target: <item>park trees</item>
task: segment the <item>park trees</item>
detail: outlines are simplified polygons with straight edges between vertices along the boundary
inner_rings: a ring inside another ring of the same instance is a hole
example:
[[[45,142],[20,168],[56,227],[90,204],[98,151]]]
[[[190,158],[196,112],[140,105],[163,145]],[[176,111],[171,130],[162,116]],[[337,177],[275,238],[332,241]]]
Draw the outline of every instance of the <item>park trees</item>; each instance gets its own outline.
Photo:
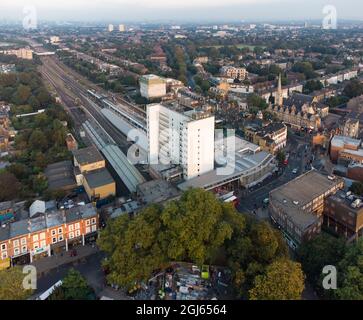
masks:
[[[155,205],[149,206],[132,219],[126,215],[111,221],[101,233],[98,243],[101,249],[108,254],[104,264],[105,268],[109,270],[108,281],[130,289],[138,283],[147,281],[157,271],[166,267],[173,261],[186,261],[200,265],[205,263],[212,264],[216,261],[223,261],[224,265],[230,267],[237,295],[248,299],[248,293],[255,285],[255,280],[257,276],[266,274],[268,266],[280,259],[288,259],[287,249],[286,245],[278,232],[264,222],[257,222],[238,213],[232,205],[220,202],[212,193],[197,189],[192,189],[185,192],[179,200],[170,202],[163,207]],[[287,285],[294,275],[288,274],[281,274],[284,280],[282,286]]]
[[[24,289],[23,285],[23,281],[25,276],[22,271],[21,267],[15,267],[8,269],[0,271],[0,300],[24,300],[28,298],[32,294],[32,290]]]
[[[363,299],[363,257],[363,240],[361,239],[357,242],[350,244],[345,244],[344,239],[340,239],[326,234],[317,237],[310,241],[305,243],[299,248],[298,255],[303,267],[303,269],[307,276],[308,281],[312,284],[317,291],[318,295],[327,299],[358,300]],[[325,290],[322,285],[324,276],[322,273],[323,268],[328,265],[336,267],[337,275],[337,290]]]
[[[351,98],[353,98],[359,96],[363,94],[363,84],[357,79],[353,79],[346,85],[343,91],[343,94],[348,97]]]
[[[62,285],[58,287],[54,290],[52,294],[49,298],[49,300],[89,300],[92,296],[93,292],[92,288],[88,285],[87,280],[82,276],[80,272],[72,268],[68,272],[62,282]]]
[[[363,239],[360,239],[359,241],[347,247],[345,254],[343,258],[338,265],[338,288],[335,293],[336,293],[336,298],[344,300],[363,300]]]
[[[101,233],[98,243],[101,249],[105,251],[108,255],[108,259],[106,260],[104,266],[111,271],[107,279],[112,283],[116,283],[127,288],[131,288],[137,282],[146,281],[151,276],[153,271],[158,269],[167,263],[167,259],[164,248],[164,244],[161,240],[162,233],[161,208],[155,205],[147,208],[133,220],[129,220],[128,216],[123,216],[111,222],[107,226]]]
[[[249,292],[250,300],[297,300],[301,299],[301,296],[304,289],[304,276],[300,264],[287,259],[278,259],[266,268],[266,270],[263,274],[256,277],[254,281],[254,287]]]
[[[6,171],[0,173],[0,202],[3,201],[7,201],[15,199],[18,196],[21,189],[21,185],[17,178],[11,173]]]

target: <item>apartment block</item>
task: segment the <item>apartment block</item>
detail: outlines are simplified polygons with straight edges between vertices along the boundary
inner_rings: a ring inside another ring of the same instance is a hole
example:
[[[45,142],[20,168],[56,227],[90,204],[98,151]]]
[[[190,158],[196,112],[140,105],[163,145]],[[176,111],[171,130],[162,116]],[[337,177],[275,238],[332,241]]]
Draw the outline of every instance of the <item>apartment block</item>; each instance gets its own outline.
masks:
[[[9,265],[22,264],[31,262],[40,258],[50,256],[57,252],[67,251],[71,248],[80,244],[85,245],[86,242],[94,240],[97,235],[99,223],[99,216],[92,204],[82,206],[78,206],[68,210],[58,210],[55,208],[41,212],[32,212],[28,218],[7,224],[0,229],[0,264],[5,266],[8,261]]]
[[[214,117],[207,112],[195,110],[182,106],[177,103],[167,105],[157,104],[149,105],[147,109],[147,119],[149,150],[149,160],[150,164],[162,164],[166,165],[175,164],[182,168],[184,180],[187,180],[201,175],[214,169]]]
[[[325,199],[344,187],[344,182],[342,178],[325,176],[319,173],[315,170],[312,170],[276,189],[270,192],[269,201],[269,212],[271,219],[282,231],[290,246],[294,249],[305,240],[309,240],[321,232],[321,228],[323,221],[323,216]]]

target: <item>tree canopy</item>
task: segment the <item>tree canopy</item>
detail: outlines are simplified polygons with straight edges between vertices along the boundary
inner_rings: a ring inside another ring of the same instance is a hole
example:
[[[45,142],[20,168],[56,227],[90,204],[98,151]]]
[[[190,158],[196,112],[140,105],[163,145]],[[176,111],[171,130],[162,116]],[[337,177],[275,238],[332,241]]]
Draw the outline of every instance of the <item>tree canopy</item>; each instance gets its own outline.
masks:
[[[301,299],[301,296],[304,289],[304,276],[300,264],[286,259],[282,259],[274,262],[266,268],[266,273],[257,276],[254,282],[254,287],[249,292],[250,300],[297,300]]]
[[[351,244],[345,244],[344,239],[336,238],[326,234],[322,234],[310,241],[302,245],[299,249],[298,255],[303,267],[309,281],[314,287],[319,295],[327,299],[358,300],[363,300],[363,239]],[[336,266],[337,272],[337,290],[325,290],[322,286],[322,282],[325,275],[322,272],[323,268],[328,265]]]
[[[85,278],[81,274],[80,272],[72,268],[68,272],[63,281],[62,285],[55,290],[49,298],[49,300],[88,300],[91,298],[93,291],[89,286]]]
[[[21,267],[15,267],[8,269],[0,271],[0,300],[24,300],[28,298],[32,294],[32,290],[25,290],[23,286],[23,280],[25,276],[22,271]]]
[[[155,205],[149,206],[132,219],[125,215],[109,222],[106,227],[101,233],[98,243],[101,249],[108,254],[103,266],[109,270],[108,281],[116,283],[125,288],[130,288],[141,282],[146,282],[156,272],[169,266],[171,262],[176,261],[190,262],[198,265],[207,264],[213,265],[216,261],[231,269],[236,293],[239,297],[248,298],[248,293],[254,286],[255,277],[266,274],[267,267],[279,259],[288,259],[288,253],[286,245],[280,234],[265,222],[257,222],[237,212],[232,204],[223,203],[216,198],[214,194],[198,189],[192,189],[185,192],[179,200],[169,202],[163,207]]]

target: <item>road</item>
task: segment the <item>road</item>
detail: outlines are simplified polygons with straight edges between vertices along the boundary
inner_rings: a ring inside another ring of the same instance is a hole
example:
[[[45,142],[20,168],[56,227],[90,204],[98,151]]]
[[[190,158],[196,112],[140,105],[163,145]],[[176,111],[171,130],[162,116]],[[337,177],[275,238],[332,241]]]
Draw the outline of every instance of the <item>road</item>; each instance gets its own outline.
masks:
[[[269,192],[287,183],[312,168],[309,165],[312,158],[312,151],[308,139],[296,139],[293,135],[289,134],[288,139],[288,143],[286,151],[289,155],[289,161],[287,166],[283,168],[283,172],[268,179],[254,187],[249,189],[246,194],[242,195],[240,199],[240,203],[237,209],[240,212],[254,213],[254,211],[258,211],[257,214],[266,217],[266,212],[262,213],[263,209],[263,200],[269,197]],[[294,169],[298,169],[296,173],[292,173]]]
[[[72,265],[66,264],[58,266],[57,268],[37,280],[37,289],[33,294],[37,296],[42,293],[48,289],[57,282],[65,277],[71,266],[72,267],[79,271],[87,280],[88,284],[95,290],[96,296],[104,289],[105,285],[105,278],[104,273],[101,267],[101,262],[104,256],[103,252],[98,252],[88,257],[82,262]]]

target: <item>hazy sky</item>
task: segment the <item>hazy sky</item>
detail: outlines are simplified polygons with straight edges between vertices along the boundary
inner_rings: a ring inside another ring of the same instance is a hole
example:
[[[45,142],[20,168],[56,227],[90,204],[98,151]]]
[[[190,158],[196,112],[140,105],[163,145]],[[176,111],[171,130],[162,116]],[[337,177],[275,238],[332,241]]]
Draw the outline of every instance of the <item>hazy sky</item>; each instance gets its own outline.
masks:
[[[17,19],[22,20],[24,7],[31,5],[37,9],[38,20],[66,20],[89,21],[126,21],[174,20],[199,21],[215,20],[224,21],[232,20],[236,21],[247,20],[291,20],[295,19],[304,20],[323,18],[322,10],[325,5],[333,5],[337,7],[338,18],[363,20],[363,0],[0,0],[0,19]]]

